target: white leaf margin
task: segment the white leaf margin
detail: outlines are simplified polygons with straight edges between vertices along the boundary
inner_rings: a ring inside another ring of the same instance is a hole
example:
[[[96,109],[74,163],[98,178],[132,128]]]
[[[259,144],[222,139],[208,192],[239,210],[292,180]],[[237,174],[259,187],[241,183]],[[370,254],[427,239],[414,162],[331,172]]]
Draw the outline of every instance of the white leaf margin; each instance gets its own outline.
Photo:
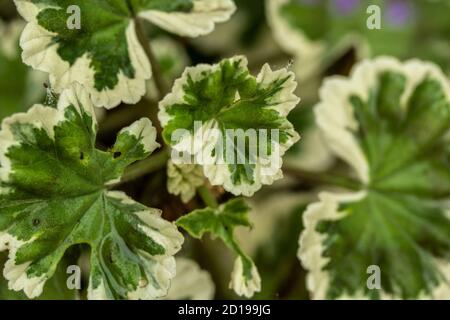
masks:
[[[56,108],[39,105],[35,105],[26,113],[18,113],[3,120],[0,135],[0,181],[7,182],[13,172],[10,161],[7,155],[9,148],[20,144],[14,137],[11,126],[18,123],[30,123],[36,128],[44,129],[48,134],[50,138],[54,138],[54,128],[66,120],[64,111],[70,106],[74,106],[79,112],[83,111],[92,118],[92,131],[96,132],[97,125],[94,114],[94,109],[87,91],[80,84],[74,84],[71,88],[63,91],[60,96]],[[148,265],[153,267],[157,263],[155,274],[159,277],[158,282],[160,289],[155,289],[148,284],[139,288],[134,292],[129,293],[129,299],[152,299],[165,295],[170,286],[170,281],[175,275],[175,262],[173,255],[180,250],[184,239],[181,233],[179,233],[175,225],[162,219],[160,210],[150,208],[142,212],[134,212],[146,226],[142,226],[144,232],[166,249],[166,254],[162,256],[152,257],[144,252],[140,252],[141,257],[149,261]],[[45,284],[49,277],[45,274],[35,277],[28,277],[27,271],[31,261],[16,265],[15,260],[17,251],[24,245],[33,242],[33,238],[27,241],[23,241],[10,234],[5,230],[0,230],[0,251],[8,250],[9,254],[3,273],[4,277],[8,282],[9,289],[17,291],[24,290],[25,294],[30,298],[38,297],[42,292]],[[146,151],[151,152],[160,145],[156,143],[156,130],[152,125],[149,119],[143,118],[121,131],[141,137],[141,143]],[[90,283],[87,296],[91,299],[109,299],[103,284],[97,288],[92,288]],[[136,203],[123,193],[110,191],[107,196],[118,199],[125,203]],[[0,189],[0,194],[7,194],[9,190],[5,188]],[[154,230],[160,230],[160,235]]]
[[[238,256],[235,261],[233,270],[231,275],[231,279],[229,284],[229,288],[234,290],[237,295],[247,297],[245,298],[250,298],[257,292],[261,292],[261,279],[258,271],[254,263],[252,262],[251,274],[251,278],[249,279],[246,278],[244,272],[242,257]]]
[[[211,120],[206,122],[193,134],[184,134],[176,145],[172,145],[173,149],[180,153],[193,155],[197,164],[203,164],[204,175],[209,179],[212,185],[219,185],[235,195],[242,195],[250,197],[264,185],[269,185],[283,177],[282,169],[282,158],[288,149],[294,145],[301,137],[286,118],[283,129],[289,132],[291,137],[285,144],[276,144],[275,151],[267,158],[256,161],[254,172],[254,184],[244,183],[240,185],[233,184],[229,170],[228,165],[220,163],[220,159],[209,156],[220,138],[217,121]],[[269,65],[265,64],[256,79],[260,85],[267,86],[277,79],[287,77],[288,79],[278,93],[266,101],[271,105],[269,108],[279,113],[281,117],[286,117],[292,109],[297,106],[300,100],[294,93],[297,86],[294,74],[286,69],[273,71]],[[173,104],[184,104],[184,86],[187,82],[189,77],[195,82],[199,81],[205,77],[205,73],[213,73],[221,68],[221,63],[213,65],[201,64],[194,67],[186,68],[181,78],[176,80],[172,90],[160,103],[158,117],[162,126],[164,127],[174,118],[165,110]],[[237,56],[228,59],[231,63],[238,62],[242,68],[247,68],[248,62],[246,56]],[[202,140],[203,144],[195,143]]]
[[[371,91],[376,87],[379,74],[388,71],[396,72],[405,76],[406,82],[405,90],[401,98],[401,108],[406,108],[408,101],[416,87],[427,77],[438,81],[443,87],[450,102],[450,83],[439,67],[434,64],[415,59],[402,62],[395,58],[383,56],[372,60],[365,60],[356,65],[349,78],[338,76],[331,77],[325,80],[320,91],[320,101],[315,107],[315,113],[316,121],[329,148],[340,158],[352,167],[361,183],[368,184],[370,180],[368,162],[354,135],[359,126],[353,112],[353,108],[349,100],[350,95],[358,95],[362,100],[367,100]],[[308,206],[303,217],[305,231],[300,235],[298,257],[308,272],[307,279],[307,287],[314,299],[325,300],[329,282],[328,273],[323,270],[330,259],[322,256],[323,248],[322,244],[326,236],[315,230],[319,222],[325,220],[338,220],[344,217],[345,213],[338,210],[339,204],[360,201],[367,195],[367,191],[363,190],[355,193],[332,193],[326,192],[319,194],[319,201]],[[431,297],[437,299],[450,299],[450,286],[443,281],[429,296],[422,294],[418,299],[427,299]],[[450,263],[436,260],[435,263],[450,284]],[[362,292],[350,296],[346,295],[339,299],[368,299]],[[391,295],[381,292],[381,299],[394,299]]]
[[[318,224],[322,221],[336,221],[345,217],[347,213],[338,209],[341,204],[355,202],[363,200],[367,195],[367,191],[361,191],[350,193],[339,193],[323,192],[319,194],[319,201],[309,205],[303,215],[304,229],[299,239],[299,247],[297,255],[303,266],[308,272],[306,279],[306,285],[311,294],[312,299],[317,300],[323,300],[327,299],[327,292],[329,288],[330,281],[328,272],[324,269],[329,262],[330,258],[323,256],[324,247],[323,244],[327,236],[317,231]],[[436,259],[435,264],[446,280],[441,282],[429,295],[422,293],[417,299],[450,299],[450,263]],[[370,299],[361,291],[352,295],[346,294],[342,295],[338,299],[348,300],[349,299]],[[398,297],[393,296],[383,291],[379,291],[381,299],[397,299]]]
[[[158,10],[149,10],[140,12],[139,16],[147,20],[161,28],[172,33],[182,36],[191,37],[196,37],[207,34],[213,31],[216,23],[225,22],[232,16],[236,9],[235,3],[231,0],[194,0],[193,4],[193,8],[191,12],[165,12]]]
[[[194,197],[196,193],[196,189],[204,184],[205,178],[201,167],[197,165],[193,164],[176,164],[169,160],[167,164],[167,186],[168,192],[174,195],[181,196],[183,203],[187,203]]]
[[[395,58],[383,56],[372,60],[364,60],[355,66],[349,78],[341,76],[330,77],[325,80],[319,93],[320,101],[314,108],[316,122],[327,145],[330,150],[354,169],[359,180],[365,184],[369,183],[369,164],[363,152],[354,135],[359,126],[353,112],[353,108],[349,100],[350,95],[355,95],[367,102],[370,92],[377,86],[379,74],[388,71],[399,73],[405,76],[406,82],[406,87],[401,99],[401,108],[406,108],[407,103],[417,85],[427,77],[437,80],[443,87],[447,95],[447,100],[450,101],[450,83],[439,67],[432,63],[414,59],[403,63]]]
[[[294,30],[280,15],[279,11],[281,7],[289,2],[289,0],[266,0],[266,16],[276,42],[281,48],[281,49],[295,57],[295,68],[296,74],[300,81],[306,79],[319,70],[321,58],[325,52],[325,44],[319,41],[312,41],[303,33],[298,30]]]
[[[151,78],[152,72],[150,64],[143,49],[140,44],[135,31],[135,23],[131,19],[126,31],[126,36],[129,56],[135,72],[134,80],[124,75],[121,70],[118,74],[118,83],[114,89],[105,89],[100,92],[95,88],[94,71],[90,66],[91,61],[86,53],[72,65],[62,59],[57,52],[58,46],[51,41],[55,34],[50,32],[40,26],[37,21],[37,14],[46,7],[36,5],[26,0],[14,0],[20,15],[28,22],[20,37],[20,45],[23,50],[22,57],[24,63],[37,70],[45,72],[50,74],[50,83],[54,91],[59,93],[76,82],[82,84],[90,94],[95,106],[111,109],[123,102],[130,104],[135,104],[145,95],[146,89],[145,81]]]
[[[156,143],[157,137],[157,130],[152,124],[151,120],[147,118],[141,118],[133,123],[129,126],[124,128],[119,132],[118,136],[124,134],[128,134],[136,138],[142,146],[145,153],[151,153],[155,150],[161,146],[157,141]]]
[[[144,262],[146,266],[145,271],[147,278],[153,281],[147,281],[143,279],[139,287],[134,292],[128,292],[128,299],[133,300],[148,300],[157,299],[167,295],[172,281],[176,275],[176,264],[175,255],[181,248],[184,241],[184,237],[178,230],[174,223],[165,220],[161,217],[162,211],[157,209],[149,208],[147,210],[141,211],[133,212],[143,223],[140,228],[147,236],[155,241],[165,249],[165,254],[157,256],[152,256],[141,250],[137,253]],[[104,284],[101,283],[97,288],[93,288],[90,280],[90,285],[88,289],[88,298],[93,299],[102,300],[109,299]],[[135,201],[124,193],[119,191],[109,191],[106,196],[120,200],[125,204],[135,204]],[[156,284],[152,283],[156,280]]]
[[[48,279],[46,274],[34,277],[28,277],[27,270],[31,263],[31,261],[16,265],[15,262],[17,251],[23,246],[34,241],[33,238],[28,241],[22,241],[4,231],[0,231],[0,251],[9,250],[8,259],[5,264],[3,272],[3,276],[8,282],[8,286],[9,290],[19,291],[23,290],[27,297],[31,299],[39,296],[42,292],[45,284]]]
[[[151,256],[142,250],[137,253],[144,262],[147,267],[145,271],[148,279],[152,279],[152,282],[144,281],[135,291],[128,293],[128,298],[132,300],[148,300],[160,298],[166,295],[170,287],[172,279],[176,276],[176,265],[174,255],[180,250],[184,240],[183,235],[179,232],[174,224],[163,219],[160,210],[150,208],[144,211],[133,212],[143,223],[140,227],[147,235],[162,246],[165,250],[165,254],[158,256]],[[47,273],[34,277],[28,277],[27,272],[28,268],[32,262],[31,261],[16,265],[15,262],[17,252],[21,247],[34,241],[34,238],[27,241],[21,241],[6,231],[0,231],[0,251],[9,250],[8,260],[5,264],[3,274],[8,283],[9,290],[20,291],[23,289],[28,298],[32,299],[41,295],[46,282],[51,276]],[[93,280],[90,278],[88,289],[88,300],[108,300],[112,298],[108,294],[102,279],[99,284],[96,288],[93,288]],[[125,203],[134,204],[134,200],[125,195],[125,193],[117,191],[110,191],[105,195],[111,198],[118,199]]]
[[[202,270],[198,264],[194,260],[182,257],[176,257],[176,275],[173,279],[168,294],[163,298],[166,300],[179,300],[183,299],[196,300],[210,300],[214,298],[215,292],[215,285],[209,272]]]
[[[74,84],[70,89],[66,89],[61,94],[58,101],[57,108],[48,107],[40,104],[35,105],[25,113],[17,113],[10,117],[3,119],[2,126],[0,133],[0,181],[9,182],[9,177],[12,173],[11,163],[7,155],[9,148],[13,146],[19,145],[19,143],[14,137],[11,126],[18,123],[22,124],[26,123],[30,123],[36,128],[44,129],[48,134],[50,138],[54,138],[54,127],[66,120],[64,113],[66,108],[72,105],[81,113],[81,108],[83,108],[83,112],[87,113],[92,119],[92,130],[96,133],[96,122],[92,104],[89,95],[83,87],[78,84]],[[0,194],[3,192],[0,189]]]

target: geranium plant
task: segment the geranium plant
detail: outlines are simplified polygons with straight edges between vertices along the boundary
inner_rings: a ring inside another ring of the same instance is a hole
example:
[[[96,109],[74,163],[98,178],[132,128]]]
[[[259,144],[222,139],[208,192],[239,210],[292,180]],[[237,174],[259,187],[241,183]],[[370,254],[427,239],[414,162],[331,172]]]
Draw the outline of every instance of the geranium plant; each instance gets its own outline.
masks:
[[[16,0],[12,3],[0,1],[0,252],[0,299],[194,299],[233,298],[332,299],[351,298],[389,299],[450,298],[450,95],[448,41],[449,22],[439,14],[450,8],[445,2],[389,0],[378,6],[368,1],[332,0]],[[412,51],[413,43],[425,33],[427,41]],[[378,9],[382,24],[375,28]]]

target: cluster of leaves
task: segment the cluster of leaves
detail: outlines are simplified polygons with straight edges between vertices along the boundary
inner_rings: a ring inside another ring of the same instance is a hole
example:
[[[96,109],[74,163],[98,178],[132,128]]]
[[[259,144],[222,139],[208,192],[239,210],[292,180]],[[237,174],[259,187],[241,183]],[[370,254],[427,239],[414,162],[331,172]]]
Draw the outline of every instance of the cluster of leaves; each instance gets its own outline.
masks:
[[[369,1],[307,0],[70,0],[14,0],[17,11],[26,22],[0,23],[0,117],[3,121],[0,132],[0,246],[3,275],[0,279],[0,298],[177,299],[182,298],[205,299],[228,296],[221,283],[224,277],[233,291],[240,296],[306,298],[308,289],[311,298],[448,298],[450,294],[450,138],[450,85],[447,77],[436,64],[414,60],[402,63],[397,58],[419,57],[429,59],[445,69],[450,65],[448,42],[450,23],[440,11],[450,9],[445,1],[383,1],[380,5],[386,25],[380,30],[369,30],[366,24]],[[382,57],[358,63],[348,77],[337,76],[325,80],[319,91],[318,84],[325,73],[340,73],[336,67],[369,55],[389,54],[396,57]],[[75,263],[83,268],[83,290],[69,290],[66,285],[66,267]],[[277,135],[257,135],[255,144],[229,144],[230,132],[277,131]],[[381,269],[381,289],[373,290],[366,285],[368,267],[376,265]],[[74,3],[80,10],[81,29],[67,27]],[[234,255],[230,282],[223,272],[221,255]],[[225,244],[210,251],[205,233]],[[187,154],[191,164],[181,163],[169,155]],[[218,38],[225,34],[234,38],[226,49]],[[42,83],[48,77],[50,89],[43,104],[43,93]],[[419,37],[428,42],[417,50],[410,50]],[[195,257],[211,271],[211,276],[189,257]],[[275,70],[269,65],[281,62],[288,67]],[[284,170],[295,180],[282,180]],[[295,57],[293,72],[289,71],[291,56]],[[349,60],[347,54],[352,47],[356,54]],[[299,109],[299,95],[306,99]],[[247,235],[241,228],[253,229]],[[224,58],[232,50],[234,57]],[[231,164],[228,155],[235,155]]]

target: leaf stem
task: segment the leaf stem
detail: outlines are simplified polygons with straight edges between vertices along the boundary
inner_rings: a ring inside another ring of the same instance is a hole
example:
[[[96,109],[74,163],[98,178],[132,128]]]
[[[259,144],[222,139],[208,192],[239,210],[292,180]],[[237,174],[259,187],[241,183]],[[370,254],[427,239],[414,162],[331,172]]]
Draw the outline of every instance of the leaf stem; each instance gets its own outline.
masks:
[[[151,65],[152,71],[152,76],[154,80],[159,93],[159,100],[162,100],[168,92],[168,89],[165,81],[163,77],[161,69],[158,61],[151,46],[150,42],[146,34],[142,21],[139,17],[135,17],[134,22],[135,20],[135,27],[136,31],[139,41],[143,48],[145,53],[149,60]]]
[[[197,189],[198,193],[202,199],[205,204],[206,205],[211,208],[216,208],[219,206],[215,196],[213,195],[209,189],[209,188],[204,185]]]
[[[362,189],[362,184],[358,181],[342,176],[325,173],[317,173],[305,171],[288,167],[284,167],[283,170],[286,174],[305,181],[316,184],[326,184],[345,188],[356,191]]]
[[[136,179],[145,175],[159,170],[165,167],[169,158],[169,152],[167,149],[163,149],[163,150],[154,155],[152,155],[146,159],[129,166],[125,171],[124,175],[119,183],[114,186],[117,186],[123,184]]]

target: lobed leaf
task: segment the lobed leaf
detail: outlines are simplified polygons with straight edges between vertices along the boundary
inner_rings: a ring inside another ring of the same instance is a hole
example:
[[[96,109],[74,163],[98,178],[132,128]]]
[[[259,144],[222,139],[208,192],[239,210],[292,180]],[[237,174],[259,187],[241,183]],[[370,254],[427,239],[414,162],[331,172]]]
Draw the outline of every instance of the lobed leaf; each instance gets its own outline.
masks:
[[[214,185],[222,185],[226,190],[238,195],[251,196],[264,185],[270,184],[282,177],[281,167],[283,155],[299,138],[292,125],[286,118],[287,114],[298,104],[299,100],[293,93],[296,87],[293,74],[285,69],[274,71],[266,64],[257,77],[251,76],[247,68],[247,60],[243,57],[233,57],[213,66],[203,65],[186,69],[182,77],[176,81],[172,91],[160,104],[159,120],[164,128],[163,137],[176,153],[171,159],[177,163],[202,165],[204,174]]]
[[[175,274],[175,262],[173,255],[180,249],[183,238],[174,225],[162,219],[159,210],[146,207],[134,201],[121,192],[107,190],[109,185],[119,180],[124,170],[129,164],[146,157],[159,146],[156,142],[156,130],[145,117],[119,132],[115,145],[110,150],[102,151],[95,147],[97,127],[92,105],[87,92],[78,85],[62,92],[55,108],[36,104],[26,113],[20,113],[4,120],[0,134],[0,251],[9,250],[9,256],[4,269],[4,276],[9,282],[9,288],[16,291],[23,290],[30,299],[40,295],[46,282],[53,276],[65,252],[74,245],[87,244],[91,248],[88,299],[147,299],[158,298],[165,295]]]
[[[135,18],[141,17],[166,30],[179,35],[195,37],[212,31],[215,23],[227,20],[235,10],[232,0],[179,0],[175,1],[139,0],[14,0],[19,12],[28,23],[21,37],[22,56],[25,63],[36,69],[49,73],[52,87],[59,92],[76,82],[83,84],[91,95],[95,105],[113,108],[122,102],[134,104],[145,94],[145,81],[151,78],[151,65],[138,39],[135,28]],[[68,24],[73,18],[74,11],[69,10],[75,5],[79,8],[80,18],[80,28],[69,28]]]
[[[180,195],[183,202],[188,203],[195,195],[198,187],[203,186],[205,178],[204,177],[200,166],[191,164],[184,164],[177,165],[170,161],[169,160],[167,167],[167,188],[170,193],[176,195]]]
[[[436,65],[414,60],[402,64],[393,58],[379,58],[373,61],[366,61],[357,66],[349,79],[340,77],[326,80],[320,93],[321,101],[316,107],[316,121],[332,151],[352,168],[362,187],[352,192],[338,193],[323,193],[319,202],[309,206],[304,216],[305,230],[300,239],[299,257],[309,271],[308,286],[315,299],[353,297],[417,299],[427,297],[436,298],[448,298],[450,294],[449,286],[450,226],[448,201],[450,196],[450,172],[448,140],[450,125],[450,84]],[[380,291],[367,286],[369,266],[378,266],[380,270]]]
[[[53,277],[47,281],[44,287],[43,292],[37,299],[40,300],[78,300],[80,295],[79,289],[70,289],[67,285],[69,274],[67,273],[68,267],[76,263],[67,257],[63,257],[57,268]],[[8,289],[8,283],[0,273],[0,300],[28,300],[27,296],[22,292],[16,292]],[[2,269],[7,258],[7,253],[0,253],[0,265]]]

